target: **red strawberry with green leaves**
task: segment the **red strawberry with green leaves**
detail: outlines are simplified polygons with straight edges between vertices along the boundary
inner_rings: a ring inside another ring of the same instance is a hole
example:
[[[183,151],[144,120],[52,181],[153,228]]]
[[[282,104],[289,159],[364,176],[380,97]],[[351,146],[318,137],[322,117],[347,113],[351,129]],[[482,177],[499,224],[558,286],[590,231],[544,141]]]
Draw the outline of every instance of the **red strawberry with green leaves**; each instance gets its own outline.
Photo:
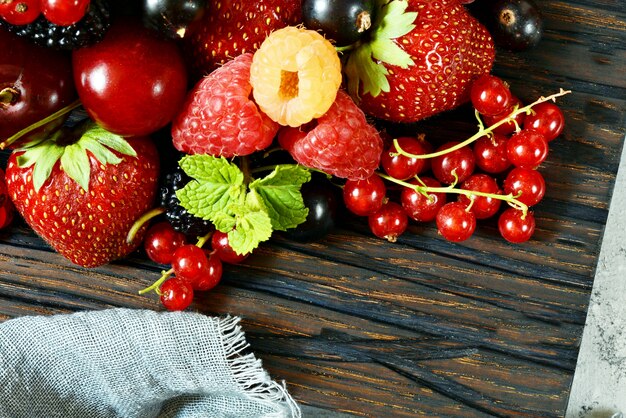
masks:
[[[301,22],[301,0],[269,0],[255,1],[233,0],[209,0],[203,17],[189,26],[184,37],[185,49],[189,59],[198,74],[207,74],[219,66],[243,53],[256,51],[263,41],[272,31],[291,25],[295,25]]]
[[[51,245],[55,250],[76,264],[85,267],[95,267],[123,257],[134,251],[141,241],[140,236],[131,243],[126,242],[127,234],[136,220],[152,207],[158,180],[159,160],[156,148],[149,137],[121,138],[89,122],[79,127],[82,132],[59,130],[46,140],[14,151],[8,161],[6,172],[7,187],[16,208],[32,229]]]
[[[483,74],[490,72],[495,56],[493,41],[487,29],[471,16],[458,0],[377,0],[377,10],[369,38],[350,52],[345,68],[348,79],[348,90],[366,113],[375,117],[396,122],[413,122],[452,109],[469,100],[469,90],[474,79]]]

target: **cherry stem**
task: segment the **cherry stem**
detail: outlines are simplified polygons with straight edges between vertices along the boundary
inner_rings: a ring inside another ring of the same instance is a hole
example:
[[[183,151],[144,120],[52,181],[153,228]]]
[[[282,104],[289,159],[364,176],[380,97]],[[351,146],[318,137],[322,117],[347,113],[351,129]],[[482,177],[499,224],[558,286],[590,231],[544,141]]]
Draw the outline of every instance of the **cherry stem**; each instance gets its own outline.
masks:
[[[397,139],[392,140],[397,151],[396,153],[390,153],[391,156],[396,156],[400,155],[415,159],[425,159],[438,157],[453,152],[470,144],[484,136],[492,133],[497,127],[515,120],[515,117],[522,113],[528,113],[532,112],[532,107],[540,103],[546,102],[551,100],[556,102],[556,98],[571,93],[571,91],[561,89],[558,93],[545,97],[541,97],[534,102],[526,106],[519,108],[515,106],[513,111],[506,117],[486,128],[484,126],[481,121],[479,124],[479,131],[466,140],[446,149],[437,152],[426,154],[412,154],[405,151],[400,147]],[[519,127],[516,123],[516,127],[519,128]]]
[[[162,207],[157,207],[146,212],[139,217],[133,224],[127,235],[126,240],[127,244],[132,244],[137,234],[141,227],[142,227],[148,222],[155,217],[165,212],[166,209]]]
[[[13,135],[2,142],[0,142],[0,150],[4,149],[11,145],[25,135],[45,125],[63,115],[67,114],[81,105],[81,102],[77,100],[71,104],[65,107],[43,119],[19,131]]]
[[[158,289],[162,283],[166,281],[171,275],[174,271],[173,269],[170,269],[166,271],[162,271],[162,274],[160,278],[151,285],[150,286],[138,291],[139,294],[142,295],[149,292],[154,290],[158,292],[159,294]]]
[[[483,197],[496,199],[504,201],[516,209],[521,210],[525,217],[529,209],[527,205],[518,200],[520,195],[515,196],[510,193],[507,195],[483,192],[463,189],[455,188],[455,184],[445,187],[434,187],[412,184],[405,181],[399,180],[385,174],[377,172],[376,174],[382,178],[397,184],[414,190],[422,194],[427,197],[429,197],[428,193],[453,193],[467,196],[472,203],[473,201],[472,197]]]
[[[12,87],[6,87],[0,91],[0,108],[5,109],[19,98],[19,91]]]

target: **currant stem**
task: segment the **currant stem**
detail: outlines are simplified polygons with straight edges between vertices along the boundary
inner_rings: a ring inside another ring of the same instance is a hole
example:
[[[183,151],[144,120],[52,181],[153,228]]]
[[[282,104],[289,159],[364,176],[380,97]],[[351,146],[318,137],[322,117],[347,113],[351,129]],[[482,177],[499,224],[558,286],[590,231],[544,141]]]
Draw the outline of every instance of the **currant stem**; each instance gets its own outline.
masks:
[[[155,290],[155,291],[159,288],[161,284],[167,280],[174,271],[173,269],[170,269],[166,271],[162,271],[162,274],[160,278],[151,285],[150,286],[138,291],[139,294],[142,295],[151,291]]]
[[[136,235],[142,226],[143,226],[155,217],[165,212],[165,208],[161,207],[157,207],[148,211],[141,215],[141,217],[136,220],[133,224],[127,235],[126,240],[127,243],[130,244],[135,240]]]
[[[402,155],[414,159],[425,159],[438,157],[453,152],[470,144],[484,136],[492,133],[497,127],[515,120],[516,116],[522,113],[527,113],[532,112],[532,107],[540,103],[546,102],[551,100],[556,102],[556,98],[571,93],[571,91],[561,89],[558,93],[545,97],[541,97],[532,103],[526,106],[520,108],[514,107],[514,110],[506,117],[486,128],[482,124],[482,120],[479,124],[479,131],[467,139],[449,148],[433,153],[417,155],[406,152],[400,146],[397,139],[392,140],[397,151],[396,153],[391,153],[392,156]],[[517,129],[519,127],[515,121]]]
[[[501,200],[506,202],[511,206],[523,212],[523,216],[525,217],[529,209],[527,205],[518,200],[519,196],[515,196],[511,194],[504,195],[456,188],[452,185],[445,187],[434,187],[412,184],[405,181],[399,180],[385,174],[376,172],[376,174],[382,178],[397,184],[414,190],[426,196],[430,193],[451,193],[465,195],[473,202],[472,196],[485,197]]]
[[[200,248],[202,248],[211,237],[213,235],[213,231],[210,232],[203,236],[198,238],[198,241],[196,242],[196,246]]]

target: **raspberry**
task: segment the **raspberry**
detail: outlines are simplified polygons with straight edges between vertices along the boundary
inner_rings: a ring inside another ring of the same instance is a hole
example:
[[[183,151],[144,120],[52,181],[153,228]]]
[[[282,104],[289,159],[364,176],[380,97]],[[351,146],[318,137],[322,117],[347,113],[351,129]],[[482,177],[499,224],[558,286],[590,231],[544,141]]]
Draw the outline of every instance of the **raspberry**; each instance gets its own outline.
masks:
[[[298,163],[308,167],[315,168],[336,176],[353,180],[365,179],[371,176],[379,165],[383,146],[383,142],[377,130],[366,121],[364,114],[346,93],[339,90],[335,101],[328,111],[321,117],[310,124],[315,126],[307,132],[300,129],[288,127],[281,129],[278,139],[282,147],[286,149]]]
[[[257,106],[250,98],[252,87],[249,82],[252,53],[243,54],[219,68],[198,82],[188,96],[180,114],[175,119],[172,126],[173,145],[179,150],[188,154],[207,154],[228,157],[247,155],[265,148],[271,144],[279,126],[260,111]]]
[[[317,32],[291,26],[273,32],[255,53],[250,71],[250,82],[253,87],[253,95],[260,108],[273,120],[284,126],[297,127],[323,115],[333,103],[342,80],[341,64],[336,51],[332,44]]]

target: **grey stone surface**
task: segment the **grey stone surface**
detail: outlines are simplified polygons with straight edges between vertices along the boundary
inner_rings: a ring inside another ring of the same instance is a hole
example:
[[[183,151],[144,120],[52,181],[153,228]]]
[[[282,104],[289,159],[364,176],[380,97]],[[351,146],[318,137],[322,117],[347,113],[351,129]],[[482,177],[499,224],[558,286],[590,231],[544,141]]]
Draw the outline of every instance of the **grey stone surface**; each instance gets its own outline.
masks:
[[[597,418],[617,416],[621,413],[626,413],[626,241],[624,237],[626,230],[626,152],[623,151],[602,245],[591,297],[590,304],[568,406],[566,418],[592,417]]]

